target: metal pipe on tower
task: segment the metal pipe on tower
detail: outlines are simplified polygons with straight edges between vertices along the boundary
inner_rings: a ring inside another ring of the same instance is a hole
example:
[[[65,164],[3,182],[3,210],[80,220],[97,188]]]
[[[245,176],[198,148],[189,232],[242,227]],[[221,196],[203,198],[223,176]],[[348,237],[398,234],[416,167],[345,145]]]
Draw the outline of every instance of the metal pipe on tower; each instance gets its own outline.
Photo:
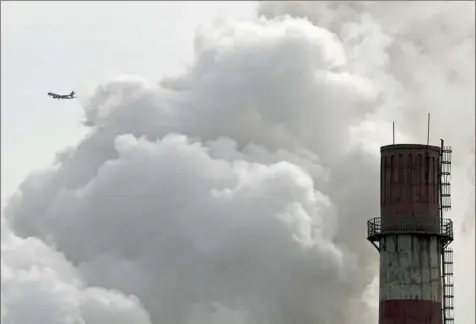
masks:
[[[394,144],[381,147],[381,175],[380,194],[381,216],[368,221],[368,240],[376,247],[380,255],[379,324],[453,324],[453,311],[452,251],[446,247],[453,241],[453,224],[451,220],[443,218],[443,211],[450,208],[449,180],[451,161],[451,148],[443,146],[442,140],[441,147],[415,144]]]

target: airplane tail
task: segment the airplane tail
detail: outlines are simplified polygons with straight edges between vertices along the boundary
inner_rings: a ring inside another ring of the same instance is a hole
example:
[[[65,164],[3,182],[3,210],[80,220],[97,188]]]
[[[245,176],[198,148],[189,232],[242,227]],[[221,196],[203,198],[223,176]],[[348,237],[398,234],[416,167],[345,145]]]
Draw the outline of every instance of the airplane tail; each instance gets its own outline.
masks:
[[[72,97],[75,95],[75,91],[72,91],[70,95]]]

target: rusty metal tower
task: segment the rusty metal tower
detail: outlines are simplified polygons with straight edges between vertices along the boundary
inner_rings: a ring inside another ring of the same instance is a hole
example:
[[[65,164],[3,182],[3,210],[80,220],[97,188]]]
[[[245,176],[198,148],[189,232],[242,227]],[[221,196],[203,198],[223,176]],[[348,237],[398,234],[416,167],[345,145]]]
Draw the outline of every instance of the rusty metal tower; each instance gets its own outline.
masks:
[[[380,255],[379,324],[450,324],[454,323],[453,310],[453,283],[452,250],[447,247],[453,240],[453,224],[451,220],[443,218],[443,213],[451,208],[450,189],[451,147],[444,146],[443,139],[440,146],[409,144],[394,144],[381,147],[381,176],[380,193],[381,216],[368,221],[368,240],[376,247]]]

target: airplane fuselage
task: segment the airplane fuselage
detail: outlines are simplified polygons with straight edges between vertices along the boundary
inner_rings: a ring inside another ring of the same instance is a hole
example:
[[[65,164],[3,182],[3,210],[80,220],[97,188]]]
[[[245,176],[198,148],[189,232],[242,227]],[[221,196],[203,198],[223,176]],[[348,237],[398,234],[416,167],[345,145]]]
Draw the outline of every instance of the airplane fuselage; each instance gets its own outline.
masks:
[[[72,90],[71,94],[67,95],[60,95],[55,93],[49,92],[48,91],[47,95],[52,97],[54,99],[71,99],[75,98],[74,96],[75,92],[73,91]]]

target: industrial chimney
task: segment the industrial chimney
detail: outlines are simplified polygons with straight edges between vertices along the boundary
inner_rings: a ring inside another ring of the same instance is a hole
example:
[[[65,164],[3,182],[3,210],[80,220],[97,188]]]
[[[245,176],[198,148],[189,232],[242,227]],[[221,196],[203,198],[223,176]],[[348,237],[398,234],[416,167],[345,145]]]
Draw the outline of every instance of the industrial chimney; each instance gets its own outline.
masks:
[[[368,221],[368,240],[376,247],[380,255],[379,324],[452,324],[454,320],[453,313],[453,285],[452,250],[447,247],[453,241],[453,224],[451,220],[443,218],[443,212],[450,209],[451,205],[449,180],[451,168],[451,148],[444,146],[441,139],[441,147],[428,145],[410,144],[394,144],[381,147],[381,159],[380,194],[381,216]]]

